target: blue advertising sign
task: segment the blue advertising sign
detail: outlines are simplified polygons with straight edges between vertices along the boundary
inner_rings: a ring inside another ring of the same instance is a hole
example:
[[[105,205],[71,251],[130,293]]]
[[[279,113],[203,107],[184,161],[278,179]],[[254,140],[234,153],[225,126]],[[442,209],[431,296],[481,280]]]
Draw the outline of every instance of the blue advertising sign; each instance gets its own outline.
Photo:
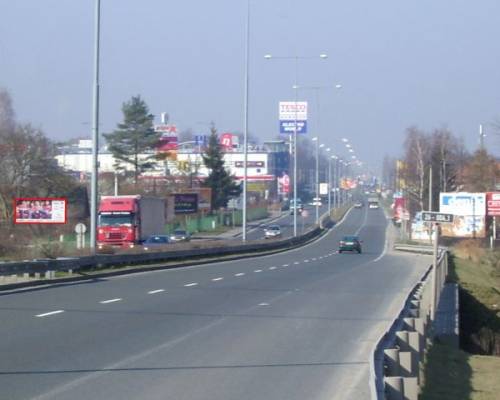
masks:
[[[196,145],[203,146],[207,144],[208,142],[208,136],[206,135],[195,135],[194,140]]]
[[[293,134],[295,129],[295,120],[280,120],[280,134]],[[307,120],[297,120],[297,134],[306,134],[307,132]]]

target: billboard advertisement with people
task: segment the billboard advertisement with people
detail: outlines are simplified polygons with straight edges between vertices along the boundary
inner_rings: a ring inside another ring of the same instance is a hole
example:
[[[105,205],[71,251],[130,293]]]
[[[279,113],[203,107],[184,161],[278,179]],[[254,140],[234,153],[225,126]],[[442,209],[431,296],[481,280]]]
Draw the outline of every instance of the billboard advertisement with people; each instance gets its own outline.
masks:
[[[42,198],[14,198],[14,224],[65,224],[67,221],[67,198],[51,198],[46,197]]]

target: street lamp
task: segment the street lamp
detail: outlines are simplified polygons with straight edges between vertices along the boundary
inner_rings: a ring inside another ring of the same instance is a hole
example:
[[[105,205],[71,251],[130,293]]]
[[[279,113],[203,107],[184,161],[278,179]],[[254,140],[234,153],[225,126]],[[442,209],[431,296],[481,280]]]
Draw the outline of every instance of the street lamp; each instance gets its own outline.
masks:
[[[297,100],[298,77],[298,60],[315,59],[319,56],[273,56],[271,54],[267,54],[263,57],[268,60],[273,59],[294,60],[294,82],[293,87],[295,88],[294,93],[295,116],[294,120],[293,141],[294,145],[293,147],[294,155],[293,184],[293,203],[294,209],[293,226],[294,236],[297,236],[297,106],[298,98]],[[320,59],[327,59],[328,56],[323,53],[319,55]]]
[[[90,240],[90,247],[93,254],[95,254],[96,248],[97,214],[98,188],[98,149],[99,127],[99,53],[100,31],[100,0],[95,0],[95,7],[94,58],[94,76],[93,99],[92,138],[92,163],[91,186],[91,197]]]
[[[246,242],[247,218],[247,172],[248,150],[248,131],[249,87],[249,62],[250,48],[249,44],[250,38],[250,0],[247,0],[246,36],[245,45],[245,66],[244,89],[244,138],[243,142],[244,150],[244,159],[243,194],[242,229],[242,241]]]

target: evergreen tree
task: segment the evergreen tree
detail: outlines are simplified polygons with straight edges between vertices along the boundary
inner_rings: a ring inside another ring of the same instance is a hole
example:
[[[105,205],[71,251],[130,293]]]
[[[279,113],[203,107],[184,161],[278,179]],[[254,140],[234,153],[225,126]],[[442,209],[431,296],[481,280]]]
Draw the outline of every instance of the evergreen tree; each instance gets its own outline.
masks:
[[[141,172],[150,169],[154,166],[154,156],[143,158],[139,158],[140,154],[153,150],[158,143],[160,137],[159,133],[154,131],[153,124],[154,116],[149,113],[149,109],[144,100],[139,96],[133,96],[129,102],[123,103],[122,110],[124,119],[122,123],[117,124],[117,129],[111,133],[104,135],[108,143],[108,148],[116,159],[133,166],[134,174],[134,182],[137,183],[138,177]]]
[[[210,173],[203,185],[203,186],[212,188],[212,210],[216,210],[227,205],[227,203],[230,197],[239,196],[241,189],[235,182],[235,178],[228,173],[224,166],[223,152],[219,141],[215,127],[212,126],[207,149],[203,157],[204,164],[209,169]]]

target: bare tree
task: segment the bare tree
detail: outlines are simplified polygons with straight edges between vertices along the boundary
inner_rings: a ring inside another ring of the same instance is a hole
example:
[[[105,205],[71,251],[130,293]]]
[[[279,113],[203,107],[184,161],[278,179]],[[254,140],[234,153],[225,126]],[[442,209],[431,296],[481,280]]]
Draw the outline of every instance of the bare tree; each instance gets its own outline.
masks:
[[[428,177],[428,173],[430,160],[430,144],[427,136],[416,127],[412,127],[407,130],[407,136],[405,142],[405,164],[403,174],[405,178],[407,190],[410,200],[410,204],[412,211],[419,210],[424,210],[424,206],[426,198],[426,185]]]
[[[495,190],[497,182],[500,182],[500,163],[484,149],[479,149],[474,154],[470,161],[465,167],[463,179],[463,186],[465,190],[473,192],[486,192]]]

